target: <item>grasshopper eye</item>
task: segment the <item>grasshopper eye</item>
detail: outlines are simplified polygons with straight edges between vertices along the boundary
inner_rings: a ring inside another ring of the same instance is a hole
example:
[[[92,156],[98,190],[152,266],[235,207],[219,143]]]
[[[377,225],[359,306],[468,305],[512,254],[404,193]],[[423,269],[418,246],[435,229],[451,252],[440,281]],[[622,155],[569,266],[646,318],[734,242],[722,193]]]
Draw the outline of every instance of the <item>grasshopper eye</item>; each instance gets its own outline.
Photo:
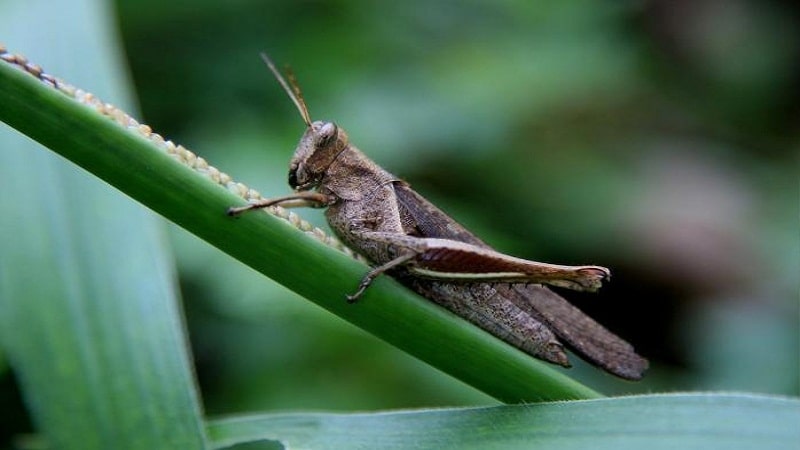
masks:
[[[325,147],[331,144],[336,141],[338,133],[338,127],[332,122],[325,122],[319,129],[317,132],[317,136],[318,140],[317,143],[318,147]]]
[[[290,166],[288,174],[288,183],[292,189],[295,189],[299,184],[297,176],[298,168],[298,164],[292,163]]]

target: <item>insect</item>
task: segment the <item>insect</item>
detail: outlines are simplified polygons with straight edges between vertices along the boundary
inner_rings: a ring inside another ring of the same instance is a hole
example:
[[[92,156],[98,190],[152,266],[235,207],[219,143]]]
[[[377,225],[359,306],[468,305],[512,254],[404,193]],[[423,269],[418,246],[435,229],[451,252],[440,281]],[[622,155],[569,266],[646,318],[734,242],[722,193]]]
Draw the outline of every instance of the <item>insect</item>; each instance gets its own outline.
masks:
[[[347,300],[354,303],[378,276],[387,272],[409,288],[534,357],[566,367],[570,366],[563,342],[586,360],[621,378],[639,380],[648,366],[647,360],[636,354],[632,346],[606,329],[544,285],[551,285],[582,291],[596,291],[610,276],[610,270],[599,266],[566,266],[536,262],[510,256],[494,250],[416,192],[406,183],[380,167],[350,143],[346,132],[331,121],[312,121],[300,89],[291,75],[289,84],[265,53],[262,58],[297,108],[306,127],[289,165],[288,183],[294,190],[294,194],[228,209],[230,216],[270,206],[326,208],[325,215],[332,230],[345,244],[368,259],[374,265]]]

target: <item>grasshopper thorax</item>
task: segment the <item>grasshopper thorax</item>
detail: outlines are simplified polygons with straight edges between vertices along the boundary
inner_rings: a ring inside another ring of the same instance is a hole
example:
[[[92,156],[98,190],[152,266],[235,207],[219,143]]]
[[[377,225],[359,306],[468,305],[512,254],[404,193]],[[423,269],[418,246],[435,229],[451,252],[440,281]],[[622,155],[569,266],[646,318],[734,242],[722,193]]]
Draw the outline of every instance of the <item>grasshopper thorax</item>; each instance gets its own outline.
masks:
[[[333,122],[315,121],[309,125],[300,141],[291,160],[288,178],[289,185],[295,190],[308,190],[318,185],[331,165],[336,159],[348,146],[348,135]]]

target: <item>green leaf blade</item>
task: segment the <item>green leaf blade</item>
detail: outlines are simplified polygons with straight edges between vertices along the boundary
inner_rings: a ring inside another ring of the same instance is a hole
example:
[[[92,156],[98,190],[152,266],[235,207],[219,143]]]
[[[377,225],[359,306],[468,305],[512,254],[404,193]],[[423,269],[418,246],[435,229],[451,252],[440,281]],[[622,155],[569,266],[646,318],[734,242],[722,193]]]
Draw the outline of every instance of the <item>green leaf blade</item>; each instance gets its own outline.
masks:
[[[209,433],[217,449],[239,443],[270,440],[283,442],[287,448],[338,448],[431,449],[448,448],[471,449],[510,449],[557,448],[561,450],[584,449],[707,449],[714,448],[737,449],[794,449],[800,441],[800,400],[785,398],[730,394],[673,394],[614,398],[594,400],[476,408],[392,412],[379,414],[273,414],[232,417],[209,421]]]
[[[34,425],[49,448],[104,449],[205,448],[207,443],[178,302],[173,264],[160,220],[103,183],[6,127],[0,131],[0,210],[0,343],[19,382]],[[126,86],[120,80],[120,69],[108,63],[115,60],[107,10],[96,0],[49,1],[47,5],[2,5],[2,22],[11,30],[5,38],[29,43],[27,50],[37,52],[43,61],[70,67],[72,76],[93,81],[102,90],[117,99],[128,98]],[[14,115],[29,129],[50,130],[52,139],[61,140],[71,132],[57,115],[36,118]],[[11,99],[0,108],[21,102],[35,109],[42,96],[4,84]],[[67,36],[62,39],[41,39],[41,30],[26,25],[48,17],[52,36]],[[81,48],[80,67],[71,66],[76,57],[62,48],[70,45]],[[15,71],[14,75],[31,77],[3,63],[4,69]]]

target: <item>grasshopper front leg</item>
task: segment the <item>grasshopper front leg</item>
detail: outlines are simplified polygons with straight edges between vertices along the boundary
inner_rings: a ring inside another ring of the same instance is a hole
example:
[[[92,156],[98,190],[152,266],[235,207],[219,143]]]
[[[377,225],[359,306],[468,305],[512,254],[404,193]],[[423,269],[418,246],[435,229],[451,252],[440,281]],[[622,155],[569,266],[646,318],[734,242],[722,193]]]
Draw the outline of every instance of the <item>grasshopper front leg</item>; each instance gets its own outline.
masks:
[[[229,216],[237,216],[245,212],[253,210],[266,208],[272,206],[280,205],[287,208],[294,207],[305,207],[320,208],[328,206],[333,202],[330,196],[316,192],[311,192],[303,191],[289,195],[270,199],[266,199],[240,207],[231,207],[225,212]]]

